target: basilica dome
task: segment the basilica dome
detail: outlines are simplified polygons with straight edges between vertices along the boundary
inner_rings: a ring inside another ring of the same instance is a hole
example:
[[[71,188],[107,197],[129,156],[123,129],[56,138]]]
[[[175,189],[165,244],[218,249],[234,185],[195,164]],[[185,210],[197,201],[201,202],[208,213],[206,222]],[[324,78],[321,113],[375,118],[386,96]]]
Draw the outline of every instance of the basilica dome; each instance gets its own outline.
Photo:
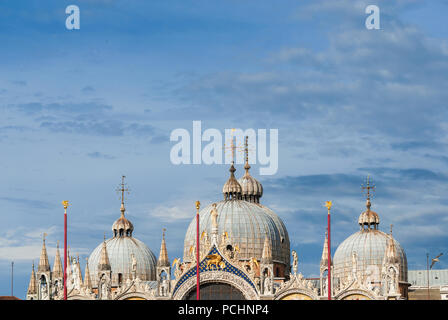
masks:
[[[260,261],[261,259],[266,236],[270,242],[273,262],[289,267],[290,263],[290,246],[288,234],[285,226],[281,219],[270,209],[256,202],[247,200],[243,200],[241,192],[243,190],[234,176],[235,169],[232,163],[231,171],[231,176],[223,188],[224,200],[216,203],[218,230],[220,237],[223,233],[227,232],[230,242],[238,246],[240,250],[238,257],[241,260],[248,260],[253,257]],[[186,232],[184,244],[184,261],[190,262],[190,248],[196,244],[196,217],[191,222]],[[199,214],[200,218],[200,230],[201,234],[205,230],[208,234],[212,234],[212,223],[211,212],[214,204],[210,204],[201,210]]]
[[[399,280],[407,282],[407,260],[405,252],[397,240],[393,239],[392,234],[387,234],[379,230],[379,218],[378,214],[370,210],[371,205],[369,197],[367,200],[367,210],[360,214],[358,221],[361,230],[353,234],[343,241],[338,247],[334,255],[333,261],[334,269],[334,277],[341,281],[345,281],[351,277],[354,265],[356,263],[356,269],[359,274],[365,275],[377,273],[377,275],[381,274],[381,270],[384,260],[389,241],[393,241],[394,253],[396,261],[399,265]]]
[[[134,256],[136,262],[136,274],[141,280],[146,281],[156,280],[156,257],[148,247],[141,241],[132,236],[134,228],[131,222],[124,216],[125,208],[122,202],[120,218],[115,221],[112,227],[113,233],[113,237],[105,241],[108,257],[112,273],[112,283],[118,285],[122,282],[126,281],[128,278],[133,279],[132,270],[132,261]],[[101,258],[101,253],[104,243],[100,243],[92,252],[88,260],[90,272],[93,276],[93,286],[97,285],[96,281],[99,265]]]

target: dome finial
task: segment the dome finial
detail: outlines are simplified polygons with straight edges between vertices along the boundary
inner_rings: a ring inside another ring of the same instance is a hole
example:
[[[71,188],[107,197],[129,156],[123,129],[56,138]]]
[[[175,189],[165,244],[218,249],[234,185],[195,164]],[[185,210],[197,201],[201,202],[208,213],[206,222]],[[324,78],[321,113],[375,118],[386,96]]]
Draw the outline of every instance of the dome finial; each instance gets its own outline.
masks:
[[[246,136],[245,139],[245,164],[244,168],[246,171],[245,176],[249,176],[249,169],[252,167],[249,164],[249,159],[248,152],[249,154],[248,145],[248,136]]]
[[[263,188],[260,182],[254,178],[250,175],[249,170],[251,167],[249,164],[249,158],[248,135],[245,138],[245,166],[244,164],[245,174],[237,181],[240,183],[242,190],[242,199],[250,202],[259,203],[261,197],[263,193]]]
[[[366,192],[366,199],[367,197],[366,204],[366,211],[362,213],[361,214],[358,220],[359,225],[360,225],[362,230],[364,230],[365,225],[366,226],[368,231],[369,230],[370,230],[372,225],[375,230],[378,228],[379,221],[379,217],[377,213],[371,210],[371,204],[370,200],[372,196],[371,191],[375,191],[375,185],[372,184],[370,180],[370,175],[368,175],[366,179],[366,184],[362,186],[362,190]]]
[[[374,191],[375,191],[375,185],[371,184],[370,181],[370,175],[368,175],[366,179],[366,186],[362,185],[362,190],[367,190],[365,191],[366,195],[366,203],[367,211],[370,211],[371,204],[370,200],[372,195],[371,194],[371,190]]]
[[[116,191],[121,193],[121,207],[120,209],[121,213],[121,217],[115,221],[112,227],[112,229],[114,233],[114,237],[132,236],[133,229],[133,225],[132,224],[129,220],[125,218],[124,214],[126,210],[125,209],[124,201],[125,193],[126,191],[129,195],[129,190],[126,185],[124,181],[126,177],[127,176],[122,175],[122,181],[119,187]]]
[[[162,230],[162,239],[160,251],[159,256],[157,263],[157,266],[160,267],[169,267],[170,265],[170,263],[168,257],[166,245],[165,234],[166,229],[164,227]]]
[[[224,197],[225,200],[236,199],[241,199],[242,188],[238,181],[236,179],[234,175],[234,174],[236,170],[234,166],[234,162],[235,150],[236,148],[234,142],[233,131],[236,129],[232,129],[232,138],[230,148],[232,152],[232,159],[230,169],[229,168],[230,173],[230,177],[227,181],[223,187],[223,191]]]
[[[117,190],[117,192],[121,192],[121,206],[120,210],[123,217],[124,215],[125,210],[124,201],[124,194],[126,191],[129,195],[129,189],[124,187],[126,186],[126,185],[124,181],[126,177],[125,175],[122,175],[122,181],[120,186]]]

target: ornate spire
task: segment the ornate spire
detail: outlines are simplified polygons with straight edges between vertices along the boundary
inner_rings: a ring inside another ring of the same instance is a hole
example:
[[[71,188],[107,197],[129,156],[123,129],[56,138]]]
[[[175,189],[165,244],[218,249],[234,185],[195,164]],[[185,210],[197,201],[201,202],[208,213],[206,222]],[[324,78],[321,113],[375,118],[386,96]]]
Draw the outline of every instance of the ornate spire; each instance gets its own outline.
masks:
[[[53,278],[63,278],[63,272],[62,263],[60,255],[59,246],[59,241],[57,241],[57,248],[54,262],[53,271]]]
[[[50,266],[47,253],[45,242],[45,236],[48,234],[44,233],[43,236],[43,243],[40,258],[38,268],[38,272],[45,272],[50,271]]]
[[[83,284],[86,289],[92,289],[92,285],[90,273],[89,268],[88,262],[88,258],[86,258],[86,262],[85,273],[84,280]]]
[[[267,235],[265,237],[262,255],[261,263],[264,264],[272,264],[272,253],[271,244],[269,239]]]
[[[260,182],[250,175],[249,170],[251,168],[249,164],[249,159],[248,152],[249,154],[248,143],[248,136],[245,137],[245,160],[246,160],[244,168],[246,173],[238,181],[241,186],[242,190],[242,199],[251,202],[259,203],[259,200],[262,196],[263,192],[263,188]]]
[[[370,175],[368,175],[366,179],[366,183],[365,187],[363,184],[362,189],[365,190],[366,190],[366,203],[367,211],[370,211],[371,204],[370,200],[371,196],[370,190],[375,191],[375,185],[372,184],[371,186],[370,181]]]
[[[379,221],[380,223],[379,217],[377,213],[371,210],[371,201],[370,203],[371,195],[371,191],[375,191],[375,185],[371,184],[370,180],[370,176],[367,176],[366,182],[366,186],[362,185],[362,189],[367,191],[366,192],[366,211],[363,212],[359,217],[358,222],[361,227],[361,230],[371,230],[372,225],[374,230],[378,229]],[[367,229],[364,228],[367,227]]]
[[[124,187],[126,186],[126,185],[124,181],[126,177],[126,176],[123,175],[122,177],[122,181],[120,187],[122,187],[116,190],[119,192],[121,192],[121,209],[120,207],[121,214],[124,218],[125,207],[124,202],[124,194],[125,192],[129,192],[129,189]]]
[[[164,228],[163,230],[161,246],[159,256],[157,263],[157,266],[160,267],[169,267],[170,265],[170,261],[169,261],[166,247],[165,234],[166,229]]]
[[[391,264],[396,263],[399,261],[396,250],[395,242],[393,237],[392,234],[392,229],[393,225],[391,223],[390,229],[390,233],[388,237],[385,254],[384,257],[384,262],[387,263]]]
[[[79,254],[77,254],[77,259],[76,263],[77,271],[79,277],[80,278],[76,280],[78,280],[80,285],[84,284],[83,283],[81,268],[79,258]]]
[[[37,294],[36,276],[34,268],[34,260],[32,266],[32,271],[30,280],[27,293],[30,294]]]
[[[126,211],[124,203],[125,192],[129,193],[129,189],[127,188],[125,183],[124,181],[126,177],[123,174],[122,179],[122,181],[120,186],[121,187],[117,189],[117,192],[121,192],[121,209],[120,207],[121,214],[120,218],[116,220],[112,226],[114,237],[121,237],[132,236],[132,233],[134,229],[133,224],[126,218],[125,217],[125,211]]]
[[[326,230],[325,234],[325,238],[323,248],[320,265],[322,269],[323,268],[328,268],[328,235]]]
[[[66,274],[67,272],[66,278],[67,276],[67,281],[68,285],[70,284],[70,280],[68,279],[71,279],[72,275],[71,259],[70,256],[70,247],[68,247],[67,250],[67,261]]]
[[[232,162],[231,166],[229,170],[231,174],[230,173],[230,178],[229,178],[223,187],[223,192],[225,201],[226,200],[235,200],[233,199],[241,200],[242,195],[241,197],[242,190],[241,186],[234,176],[234,172],[236,171],[232,160]]]
[[[249,154],[248,145],[248,136],[246,136],[245,139],[245,164],[244,168],[246,172],[245,171],[245,176],[250,176],[249,171],[249,169],[252,167],[249,165],[249,161],[248,152]]]
[[[98,270],[101,271],[107,271],[111,270],[111,267],[107,251],[106,240],[105,236],[104,234],[104,239],[100,257],[100,261],[98,266]]]
[[[231,166],[229,170],[230,172],[230,177],[224,185],[223,188],[224,199],[227,200],[236,199],[240,200],[241,198],[241,190],[242,192],[241,186],[236,179],[234,175],[234,174],[236,170],[234,166],[234,161],[235,151],[236,147],[234,143],[234,136],[232,135],[232,138],[229,149],[231,149],[232,155],[232,157]],[[233,133],[234,129],[232,129],[232,133]]]

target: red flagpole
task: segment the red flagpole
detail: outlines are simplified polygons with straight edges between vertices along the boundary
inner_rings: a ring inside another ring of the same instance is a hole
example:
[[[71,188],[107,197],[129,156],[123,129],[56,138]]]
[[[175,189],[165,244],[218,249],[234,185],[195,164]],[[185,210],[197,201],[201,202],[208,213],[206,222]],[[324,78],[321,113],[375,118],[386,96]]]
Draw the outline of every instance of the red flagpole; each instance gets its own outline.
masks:
[[[199,264],[200,264],[199,257],[200,259],[199,254],[200,250],[199,249],[200,245],[199,240],[199,214],[200,202],[198,201],[196,201],[196,207],[197,211],[196,218],[196,257],[197,264],[196,268],[197,278],[197,300],[200,300],[200,277]]]
[[[328,240],[328,273],[327,271],[328,279],[328,300],[331,300],[331,245],[330,247],[331,240],[330,242],[331,236],[330,230],[331,225],[330,212],[331,204],[329,209],[328,207],[328,237],[327,242]]]
[[[66,200],[62,202],[62,203],[64,207],[64,282],[63,280],[64,288],[64,300],[67,300],[67,271],[66,273],[67,265],[67,208],[69,204]]]

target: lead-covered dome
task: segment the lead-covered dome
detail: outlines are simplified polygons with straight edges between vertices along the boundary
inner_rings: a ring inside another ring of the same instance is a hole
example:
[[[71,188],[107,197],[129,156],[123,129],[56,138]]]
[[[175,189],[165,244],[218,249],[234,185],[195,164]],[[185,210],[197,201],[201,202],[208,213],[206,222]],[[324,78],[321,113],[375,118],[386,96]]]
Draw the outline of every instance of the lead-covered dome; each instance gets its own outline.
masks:
[[[248,260],[252,257],[261,260],[265,238],[268,237],[271,246],[273,262],[281,263],[288,267],[290,263],[289,250],[290,246],[288,234],[286,229],[280,218],[271,210],[258,204],[249,202],[242,200],[225,200],[216,203],[218,230],[219,235],[227,232],[231,243],[238,245],[240,250],[238,259],[243,260]],[[196,218],[194,218],[190,224],[185,235],[184,248],[184,261],[190,262],[189,248],[195,245],[196,233]],[[212,221],[210,213],[213,207],[212,203],[201,210],[199,214],[200,218],[200,233],[205,230],[208,234],[212,234]]]
[[[348,279],[353,279],[353,270],[356,270],[358,274],[374,276],[375,274],[379,276],[381,272],[389,242],[392,241],[395,258],[395,262],[399,264],[399,280],[407,282],[407,260],[405,252],[397,240],[390,235],[378,230],[379,222],[379,218],[378,214],[370,210],[371,203],[369,197],[367,200],[367,210],[362,213],[358,220],[361,230],[353,234],[343,241],[337,248],[333,258],[334,272],[334,277],[340,281],[344,282]]]
[[[345,279],[350,278],[353,268],[353,253],[356,253],[357,265],[357,269],[360,274],[365,275],[370,274],[376,267],[380,275],[387,246],[390,236],[381,230],[361,230],[350,236],[339,245],[334,255],[333,261],[334,269],[334,278]],[[400,281],[407,281],[407,260],[405,252],[397,240],[392,238],[395,246],[397,261],[399,264],[400,273],[399,278]]]
[[[122,190],[121,216],[112,224],[113,237],[98,245],[91,254],[88,260],[90,271],[93,276],[93,285],[98,286],[97,277],[100,267],[100,263],[106,263],[101,267],[112,271],[112,285],[115,286],[119,285],[128,279],[134,279],[135,275],[143,281],[151,281],[156,280],[156,257],[148,247],[141,241],[133,237],[133,233],[134,227],[130,220],[125,217],[124,194],[124,177],[123,175]],[[104,256],[108,259],[101,260],[103,246],[106,250]],[[134,276],[132,267],[134,262],[136,263],[136,270]]]
[[[134,255],[137,265],[136,275],[142,280],[147,281],[151,281],[156,279],[155,273],[156,269],[156,257],[148,247],[141,241],[133,237],[127,236],[120,237],[118,236],[106,240],[106,248],[112,272],[112,283],[117,284],[120,278],[124,281],[129,278],[132,278],[132,255]],[[90,271],[93,276],[93,285],[97,286],[96,277],[98,273],[98,267],[100,260],[103,243],[102,243],[96,247],[91,254],[88,261]]]

